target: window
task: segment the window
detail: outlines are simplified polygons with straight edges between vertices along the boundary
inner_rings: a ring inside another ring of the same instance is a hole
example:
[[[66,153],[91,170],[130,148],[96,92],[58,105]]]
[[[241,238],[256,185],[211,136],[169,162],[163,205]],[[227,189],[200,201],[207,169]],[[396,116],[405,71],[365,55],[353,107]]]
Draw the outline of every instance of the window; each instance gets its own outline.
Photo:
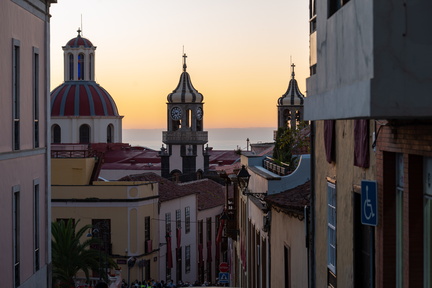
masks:
[[[176,277],[177,281],[181,280],[182,278],[182,273],[181,275],[182,269],[182,249],[180,245],[181,245],[181,209],[177,209],[176,212],[176,238],[177,242],[176,255],[176,259],[177,263],[176,268]]]
[[[212,218],[210,217],[209,216],[206,220],[206,230],[207,250],[207,263],[206,267],[207,273],[207,279],[212,279],[212,268],[211,270],[212,262]]]
[[[190,248],[191,248],[189,244],[188,246],[185,247],[185,273],[190,273],[191,263],[191,258],[190,251],[191,253]]]
[[[40,268],[40,219],[39,188],[40,188],[38,180],[34,180],[34,203],[33,214],[34,226],[33,231],[34,229],[34,271],[38,271]]]
[[[176,228],[179,229],[181,228],[181,211],[182,210],[178,209],[176,211]]]
[[[424,276],[423,287],[431,287],[432,283],[432,158],[425,158],[424,163],[424,173],[423,178],[424,186],[423,184],[424,190],[424,225],[423,229],[424,229],[423,237],[424,252],[423,266]]]
[[[403,259],[403,202],[404,178],[404,169],[403,154],[396,154],[396,216],[396,287],[403,287],[403,274],[404,270]]]
[[[92,237],[99,240],[96,244],[92,244],[89,248],[105,252],[104,255],[112,255],[111,242],[111,224],[110,219],[92,219]],[[93,277],[99,277],[108,271],[101,269],[105,266],[99,266],[98,271],[93,271]],[[106,262],[106,258],[102,256],[102,263]]]
[[[344,5],[348,2],[350,1],[348,0],[329,0],[329,10],[328,17],[332,16],[335,12],[339,10]]]
[[[94,59],[94,54],[90,54],[89,57],[89,80],[93,80],[93,76],[92,74],[93,72],[92,67]]]
[[[34,121],[33,134],[33,142],[34,148],[38,148],[39,146],[39,49],[34,47],[33,48],[33,102],[33,115]]]
[[[79,54],[78,57],[78,80],[84,80],[84,76],[85,58],[84,54]]]
[[[74,80],[74,58],[73,54],[70,53],[69,56],[69,80]]]
[[[13,120],[13,150],[20,150],[20,41],[15,39],[13,41],[13,91],[12,95],[13,99],[13,116],[12,114]]]
[[[315,75],[317,72],[317,64],[313,64],[315,65],[310,66],[310,76]]]
[[[20,284],[20,189],[19,185],[13,187],[13,246],[14,280],[14,287],[18,287]]]
[[[152,252],[152,248],[150,244],[149,245],[150,237],[150,228],[151,230],[150,223],[150,217],[148,216],[146,216],[144,220],[145,224],[145,230],[144,228],[145,233],[144,237],[145,243],[145,253],[149,253]]]
[[[171,231],[171,213],[165,213],[165,223],[166,227],[165,228],[166,234],[170,233]]]
[[[316,30],[316,0],[310,0],[309,3],[309,8],[310,16],[309,14],[310,30],[310,34],[314,33]]]
[[[85,144],[90,143],[90,126],[86,124],[84,124],[80,126],[79,131],[79,137],[80,143],[84,143]]]
[[[187,235],[190,231],[190,207],[188,206],[189,207],[185,207],[185,232]]]
[[[91,248],[97,249],[103,251],[107,254],[110,255],[112,251],[111,250],[111,223],[110,219],[92,219],[92,224],[93,230],[92,237],[95,237],[100,239],[101,240],[101,244],[97,244],[93,247]]]
[[[107,127],[107,143],[113,143],[113,132],[114,128],[112,124],[109,124]]]
[[[167,281],[171,280],[172,256],[171,253],[171,248],[172,250],[170,243],[167,242],[166,269],[166,279]],[[171,234],[170,236],[171,230],[171,214],[169,213],[165,213],[165,234],[167,235],[166,239],[170,241],[171,241]]]
[[[291,287],[290,275],[290,247],[288,246],[284,246],[284,286],[285,288],[289,288]]]
[[[61,129],[59,125],[55,124],[52,127],[52,143],[61,143]]]
[[[335,184],[328,182],[327,185],[327,193],[328,199],[327,197],[328,209],[328,230],[327,241],[328,243],[327,247],[328,253],[328,269],[336,275],[336,217],[336,191]]]

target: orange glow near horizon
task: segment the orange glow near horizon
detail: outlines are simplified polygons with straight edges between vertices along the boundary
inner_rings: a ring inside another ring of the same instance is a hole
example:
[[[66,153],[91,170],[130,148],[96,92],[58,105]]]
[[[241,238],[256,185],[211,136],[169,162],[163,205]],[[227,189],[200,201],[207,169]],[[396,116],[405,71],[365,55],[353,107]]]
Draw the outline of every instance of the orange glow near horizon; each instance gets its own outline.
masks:
[[[309,74],[308,2],[281,0],[266,2],[256,0],[222,1],[189,0],[181,1],[173,0],[161,1],[129,0],[121,3],[117,1],[78,0],[74,1],[59,1],[51,6],[51,90],[63,82],[63,46],[72,38],[76,37],[81,13],[83,18],[83,37],[88,38],[96,47],[96,81],[109,92],[116,102],[120,115],[124,116],[123,129],[166,129],[167,112],[166,107],[167,95],[177,86],[182,69],[183,46],[187,56],[187,70],[196,89],[204,95],[204,128],[277,127],[277,100],[286,90],[291,78],[290,57],[296,65],[295,71],[300,90],[305,94],[305,80]]]

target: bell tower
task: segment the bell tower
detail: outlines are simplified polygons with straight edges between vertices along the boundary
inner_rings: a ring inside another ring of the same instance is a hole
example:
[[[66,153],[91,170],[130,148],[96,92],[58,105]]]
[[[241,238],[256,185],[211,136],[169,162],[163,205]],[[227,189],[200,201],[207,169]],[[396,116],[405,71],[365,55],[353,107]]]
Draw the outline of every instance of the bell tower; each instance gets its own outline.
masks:
[[[288,127],[295,128],[299,122],[303,120],[303,116],[304,96],[299,90],[294,70],[295,67],[294,62],[291,66],[292,70],[291,77],[287,91],[278,99],[278,103],[277,107],[278,111],[278,128],[284,128]]]
[[[208,141],[208,132],[203,130],[203,118],[204,114],[203,105],[203,95],[194,88],[187,70],[187,65],[186,63],[187,55],[183,53],[183,71],[177,86],[167,97],[167,131],[163,131],[162,140],[166,147],[162,147],[160,152],[161,160],[161,176],[170,179],[177,181],[186,181],[195,180],[201,178],[202,174],[208,170],[209,164],[209,156],[204,146]]]

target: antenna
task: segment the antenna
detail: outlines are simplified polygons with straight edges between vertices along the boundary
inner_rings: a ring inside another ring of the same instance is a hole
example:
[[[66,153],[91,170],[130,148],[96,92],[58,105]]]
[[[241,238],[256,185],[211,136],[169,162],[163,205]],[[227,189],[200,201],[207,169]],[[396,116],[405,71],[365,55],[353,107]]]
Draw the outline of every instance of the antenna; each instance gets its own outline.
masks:
[[[82,13],[81,15],[81,28],[80,29],[83,36],[83,30],[82,17]]]

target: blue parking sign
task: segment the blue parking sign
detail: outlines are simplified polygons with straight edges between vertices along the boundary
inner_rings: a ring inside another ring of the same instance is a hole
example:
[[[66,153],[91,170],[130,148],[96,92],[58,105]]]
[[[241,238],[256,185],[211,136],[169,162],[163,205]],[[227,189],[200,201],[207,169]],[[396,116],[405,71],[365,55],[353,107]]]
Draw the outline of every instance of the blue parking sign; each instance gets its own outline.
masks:
[[[378,212],[377,189],[377,182],[375,181],[362,180],[361,183],[361,220],[364,225],[376,226],[378,222]]]
[[[219,275],[219,283],[223,284],[228,283],[229,283],[229,273],[227,272],[220,272]]]

